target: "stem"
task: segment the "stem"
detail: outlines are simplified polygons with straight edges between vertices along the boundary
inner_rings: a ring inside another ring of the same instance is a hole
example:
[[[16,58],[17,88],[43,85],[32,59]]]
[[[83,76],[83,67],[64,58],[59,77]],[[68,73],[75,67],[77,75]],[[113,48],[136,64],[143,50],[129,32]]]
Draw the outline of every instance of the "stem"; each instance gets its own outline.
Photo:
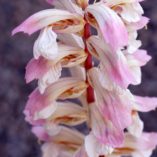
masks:
[[[91,33],[90,31],[90,27],[89,23],[86,23],[84,29],[84,39],[85,47],[85,51],[87,54],[87,58],[85,62],[85,66],[86,72],[87,73],[89,69],[91,69],[93,67],[92,60],[92,56],[89,52],[87,47],[86,40],[90,37]],[[94,92],[93,88],[89,85],[87,89],[87,100],[88,104],[89,104],[95,101],[94,96]],[[88,84],[88,80],[86,77],[86,81]]]
[[[87,47],[86,40],[90,37],[91,33],[90,31],[90,27],[89,23],[86,23],[84,29],[84,37],[85,51],[87,54],[87,58],[85,62],[85,66],[86,72],[87,73],[89,69],[91,69],[93,67],[92,60],[92,56],[89,52]],[[95,101],[94,94],[94,89],[89,85],[87,89],[87,100],[88,104],[89,104]],[[88,84],[88,80],[86,76],[86,81]],[[101,157],[105,157],[104,155],[102,156],[98,156]]]

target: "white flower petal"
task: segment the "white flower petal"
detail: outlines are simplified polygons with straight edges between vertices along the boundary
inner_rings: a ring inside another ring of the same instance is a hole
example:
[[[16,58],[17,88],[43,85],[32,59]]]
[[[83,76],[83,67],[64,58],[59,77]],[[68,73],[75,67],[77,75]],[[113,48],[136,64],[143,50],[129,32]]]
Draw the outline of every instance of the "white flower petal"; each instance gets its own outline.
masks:
[[[47,59],[55,59],[57,57],[58,53],[58,49],[57,40],[56,42],[57,37],[56,33],[52,31],[52,27],[47,27],[43,29],[40,34],[38,38],[35,42],[33,50],[34,55],[35,59],[37,59],[41,56],[45,57]]]

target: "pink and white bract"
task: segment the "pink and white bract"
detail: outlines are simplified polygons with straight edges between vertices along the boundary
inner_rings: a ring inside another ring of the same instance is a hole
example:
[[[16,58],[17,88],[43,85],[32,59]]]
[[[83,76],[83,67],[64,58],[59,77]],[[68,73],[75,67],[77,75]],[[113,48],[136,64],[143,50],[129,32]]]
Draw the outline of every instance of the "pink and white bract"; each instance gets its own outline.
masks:
[[[136,85],[141,83],[141,67],[145,65],[151,58],[145,50],[140,49],[141,41],[137,39],[137,31],[147,25],[149,19],[143,16],[144,12],[140,4],[140,0],[101,0],[90,4],[88,0],[46,0],[49,4],[55,7],[54,9],[47,9],[34,14],[13,30],[13,35],[19,32],[23,32],[30,35],[40,30],[39,36],[34,44],[33,53],[33,57],[27,65],[25,77],[27,84],[35,79],[38,80],[38,86],[30,95],[24,110],[25,120],[33,126],[32,131],[42,143],[42,149],[43,157],[120,157],[124,156],[137,157],[150,157],[157,144],[157,133],[152,132],[150,133],[143,132],[144,123],[137,112],[148,112],[157,108],[157,98],[142,97],[133,95],[128,88],[129,84]],[[84,126],[81,133],[75,128],[79,125]]]

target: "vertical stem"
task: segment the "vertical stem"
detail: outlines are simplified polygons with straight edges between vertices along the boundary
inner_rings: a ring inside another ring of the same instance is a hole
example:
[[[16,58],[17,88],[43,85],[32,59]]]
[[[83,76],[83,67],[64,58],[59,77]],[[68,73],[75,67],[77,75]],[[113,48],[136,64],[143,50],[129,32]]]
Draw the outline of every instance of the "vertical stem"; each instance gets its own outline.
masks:
[[[85,62],[85,66],[86,72],[87,74],[87,71],[93,67],[92,60],[92,56],[89,52],[87,46],[86,41],[90,36],[91,35],[90,31],[90,27],[89,23],[86,23],[84,29],[84,39],[85,47],[85,51],[87,54],[87,58]],[[89,87],[87,89],[87,100],[88,104],[89,104],[95,101],[94,96],[94,92],[93,88],[89,85]],[[86,77],[86,81],[88,84],[88,81]]]
[[[85,51],[87,54],[88,55],[86,60],[85,62],[85,66],[86,72],[87,74],[88,70],[92,68],[93,67],[92,60],[92,56],[89,52],[87,46],[86,41],[90,36],[91,35],[90,31],[90,27],[89,23],[86,23],[84,29],[84,39],[85,47]],[[89,104],[95,101],[94,94],[94,89],[89,85],[87,89],[87,100],[88,104]],[[88,80],[86,77],[86,81],[88,84]],[[98,156],[101,157],[105,157],[104,155],[102,156]]]

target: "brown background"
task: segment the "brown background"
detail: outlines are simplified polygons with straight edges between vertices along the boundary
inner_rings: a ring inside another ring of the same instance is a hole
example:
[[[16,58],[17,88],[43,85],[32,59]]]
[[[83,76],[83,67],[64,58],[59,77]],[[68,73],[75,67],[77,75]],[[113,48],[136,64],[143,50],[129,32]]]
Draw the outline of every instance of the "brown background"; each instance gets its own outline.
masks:
[[[25,66],[26,64],[32,56],[32,46],[37,34],[30,37],[23,34],[19,34],[11,38],[11,30],[20,23],[26,18],[32,14],[40,10],[51,7],[43,0],[0,0],[0,157],[40,157],[40,149],[37,143],[37,139],[31,134],[30,130],[30,126],[24,121],[24,117],[22,113],[26,101],[29,93],[32,91],[35,85],[34,84],[26,85],[24,80]],[[157,96],[157,28],[157,0],[148,0],[142,3],[145,10],[145,15],[151,18],[151,21],[148,27],[148,30],[141,31],[139,37],[143,42],[143,47],[147,49],[149,53],[153,58],[149,64],[142,69],[143,73],[143,83],[138,86],[131,87],[132,92],[141,95]],[[157,111],[150,112],[152,113],[141,114],[142,119],[145,121],[145,131],[157,131]],[[157,153],[154,153],[154,157],[157,156]]]

